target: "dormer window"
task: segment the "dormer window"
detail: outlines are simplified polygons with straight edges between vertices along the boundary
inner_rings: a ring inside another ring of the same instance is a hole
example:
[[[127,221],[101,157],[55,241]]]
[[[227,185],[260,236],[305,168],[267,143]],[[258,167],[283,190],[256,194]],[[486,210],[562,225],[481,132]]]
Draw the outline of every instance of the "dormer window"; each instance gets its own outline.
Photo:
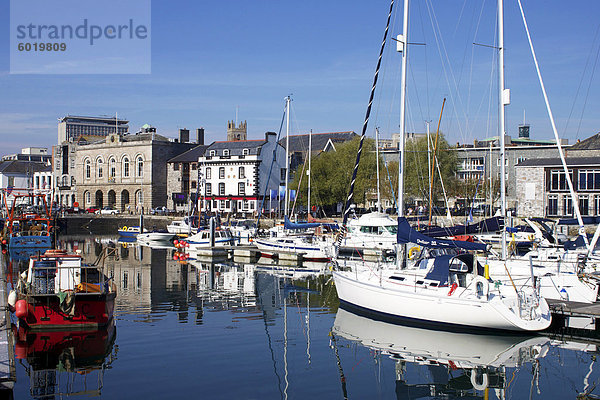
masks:
[[[242,155],[246,156],[247,155],[249,154],[249,149],[245,148],[242,150]]]
[[[223,152],[223,156],[229,156],[229,149],[224,149]]]
[[[210,150],[209,154],[210,156],[214,156],[216,155],[216,151],[214,150]]]

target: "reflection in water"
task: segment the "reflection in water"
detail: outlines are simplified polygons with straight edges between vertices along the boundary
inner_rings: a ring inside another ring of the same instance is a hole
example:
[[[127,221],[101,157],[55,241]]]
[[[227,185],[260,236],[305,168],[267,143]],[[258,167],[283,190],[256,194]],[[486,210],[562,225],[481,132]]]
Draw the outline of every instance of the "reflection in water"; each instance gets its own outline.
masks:
[[[254,264],[203,263],[195,260],[173,261],[174,249],[151,249],[134,243],[119,243],[115,237],[61,237],[61,247],[81,254],[85,262],[93,263],[107,246],[117,251],[104,260],[104,266],[118,287],[115,312],[119,336],[106,334],[107,353],[90,338],[72,336],[65,340],[37,338],[31,348],[31,338],[20,336],[16,398],[60,391],[52,384],[67,382],[66,371],[73,366],[84,368],[80,356],[83,348],[97,348],[96,354],[104,354],[104,371],[99,381],[94,368],[70,378],[86,379],[91,394],[98,395],[91,383],[107,398],[144,397],[187,397],[201,393],[210,398],[445,398],[495,398],[500,399],[541,398],[592,398],[600,388],[600,371],[595,364],[598,353],[595,345],[561,341],[540,336],[523,337],[454,334],[388,324],[339,310],[335,287],[331,286],[326,265],[315,265],[317,272],[309,274],[305,269],[283,269],[267,260]],[[24,269],[24,262],[12,261],[12,281]],[[114,362],[117,345],[119,350],[118,362]],[[93,356],[95,366],[102,358]],[[115,340],[114,350],[110,350],[111,340]]]
[[[29,377],[30,395],[35,398],[45,398],[57,396],[86,395],[100,396],[103,386],[105,369],[109,368],[116,356],[116,348],[113,354],[113,347],[116,331],[114,323],[101,330],[95,331],[29,331],[22,328],[13,328],[15,340],[15,357],[24,366]]]

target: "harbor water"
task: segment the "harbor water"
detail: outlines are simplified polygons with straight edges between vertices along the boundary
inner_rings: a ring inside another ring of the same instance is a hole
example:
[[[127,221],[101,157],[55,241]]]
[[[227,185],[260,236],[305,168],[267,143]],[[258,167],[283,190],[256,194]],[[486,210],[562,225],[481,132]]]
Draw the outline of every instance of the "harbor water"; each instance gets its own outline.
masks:
[[[97,332],[25,334],[15,326],[16,381],[13,393],[15,398],[99,397],[112,399],[127,398],[290,399],[298,398],[348,399],[564,399],[595,398],[600,395],[597,339],[573,341],[553,335],[516,336],[464,334],[436,331],[382,322],[340,308],[327,265],[311,265],[309,269],[321,269],[320,273],[308,273],[299,268],[280,268],[268,263],[201,262],[193,259],[174,260],[174,247],[153,248],[118,242],[117,237],[87,236],[61,238],[60,247],[80,253],[86,262],[93,263],[106,247],[115,249],[104,261],[105,271],[118,287],[114,325]],[[7,262],[7,277],[14,283],[26,266],[26,254],[14,254]]]

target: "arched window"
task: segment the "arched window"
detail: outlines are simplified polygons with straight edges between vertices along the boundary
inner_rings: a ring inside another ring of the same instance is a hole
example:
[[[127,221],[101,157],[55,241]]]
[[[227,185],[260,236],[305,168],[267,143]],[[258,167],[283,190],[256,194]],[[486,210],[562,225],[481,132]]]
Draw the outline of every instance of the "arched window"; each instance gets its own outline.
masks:
[[[130,175],[130,162],[128,157],[126,155],[123,159],[123,177],[129,177]]]
[[[86,179],[90,179],[91,177],[91,161],[90,159],[86,159],[85,162],[85,177]]]
[[[98,158],[96,164],[97,162],[97,170],[98,178],[102,178],[103,176],[103,162],[102,158]]]
[[[143,177],[143,172],[144,162],[141,156],[138,156],[137,161],[136,159],[137,169],[137,176],[139,177]]]
[[[116,175],[116,162],[115,158],[111,157],[109,161],[109,177],[114,178]]]

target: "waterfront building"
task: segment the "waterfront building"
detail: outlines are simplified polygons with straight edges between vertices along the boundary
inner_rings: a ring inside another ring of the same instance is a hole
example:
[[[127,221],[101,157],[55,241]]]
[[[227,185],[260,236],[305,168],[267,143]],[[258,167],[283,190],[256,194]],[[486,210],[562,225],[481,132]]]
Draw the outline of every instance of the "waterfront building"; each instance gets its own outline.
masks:
[[[516,166],[516,179],[519,190],[517,192],[517,210],[519,216],[574,217],[574,211],[572,197],[569,190],[561,160],[557,157],[524,160]],[[566,152],[566,161],[581,214],[585,216],[600,216],[600,133],[589,138],[570,146]]]
[[[167,206],[167,160],[194,147],[195,143],[181,143],[177,140],[171,140],[152,131],[143,130],[139,133],[126,135],[112,134],[100,141],[75,146],[75,178],[77,195],[80,205],[85,208],[92,207],[100,208],[106,206],[117,208],[120,212],[140,212],[143,208],[147,212],[152,208]]]
[[[193,197],[200,189],[199,183],[202,179],[198,165],[199,158],[204,155],[205,151],[208,146],[204,145],[204,128],[197,129],[197,146],[168,160],[167,165],[167,192],[168,196],[167,203],[167,209],[185,213],[188,209],[190,198],[190,193]]]
[[[39,162],[50,162],[52,157],[48,153],[48,149],[44,147],[28,147],[26,148],[22,148],[21,153],[19,153],[2,156],[2,160],[17,160]]]
[[[129,129],[128,125],[129,121],[124,119],[119,119],[115,117],[89,116],[77,116],[67,115],[59,120],[58,127],[58,144],[75,141],[82,137],[89,141],[95,141],[114,133],[125,134]]]
[[[11,198],[11,194],[16,193],[22,194],[29,193],[34,189],[34,177],[37,172],[47,171],[49,167],[47,163],[19,160],[5,160],[0,162],[0,187],[1,191],[0,204],[5,205],[5,200],[9,207],[12,203]]]
[[[214,142],[205,149],[204,154],[198,158],[199,172],[202,178],[200,192],[203,197],[202,208],[206,211],[233,213],[254,213],[260,208],[262,199],[266,197],[265,209],[269,208],[269,195],[271,190],[277,190],[281,182],[285,181],[285,149],[276,141],[277,135],[273,132],[266,132],[264,140],[246,140],[220,141]],[[273,156],[275,151],[275,161]]]
[[[319,133],[292,135],[289,136],[289,144],[290,148],[288,153],[290,158],[290,172],[293,172],[297,167],[305,162],[309,147],[309,136],[312,136],[311,141],[311,145],[312,149],[311,153],[313,157],[323,152],[331,151],[335,151],[336,144],[346,142],[351,140],[358,136],[354,131],[346,131],[344,132]],[[285,150],[287,138],[280,139],[279,143]]]

